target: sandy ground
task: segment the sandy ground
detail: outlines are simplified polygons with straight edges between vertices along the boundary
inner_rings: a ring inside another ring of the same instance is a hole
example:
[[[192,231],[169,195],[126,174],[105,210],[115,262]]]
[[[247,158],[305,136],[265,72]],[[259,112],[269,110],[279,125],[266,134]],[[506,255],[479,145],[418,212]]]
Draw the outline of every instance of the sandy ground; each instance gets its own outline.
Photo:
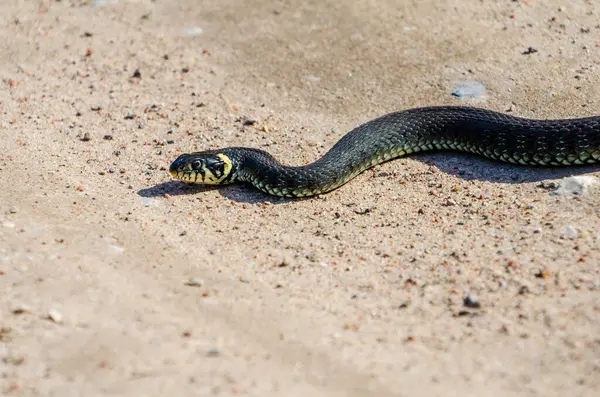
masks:
[[[600,5],[595,1],[333,0],[282,1],[188,0],[48,1],[6,0],[0,4],[0,292],[0,394],[20,396],[192,396],[199,395],[298,396],[506,396],[597,396],[600,384],[600,191],[592,186],[584,192],[557,194],[552,186],[570,175],[600,177],[599,168],[547,169],[523,168],[458,154],[423,154],[379,166],[331,194],[308,200],[279,200],[240,185],[217,189],[193,188],[171,180],[165,168],[182,152],[235,145],[262,147],[290,164],[301,164],[319,157],[350,128],[385,112],[424,105],[469,104],[536,118],[572,117],[597,114],[600,107]],[[486,95],[469,101],[451,95],[458,83],[482,82]],[[249,116],[258,119],[254,126],[243,125]]]

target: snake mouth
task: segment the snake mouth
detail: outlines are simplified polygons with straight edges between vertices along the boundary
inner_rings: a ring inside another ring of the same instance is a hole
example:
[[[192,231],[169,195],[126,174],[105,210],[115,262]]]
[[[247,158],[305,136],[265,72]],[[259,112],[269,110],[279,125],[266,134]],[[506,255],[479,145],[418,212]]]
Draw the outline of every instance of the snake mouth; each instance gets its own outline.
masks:
[[[184,156],[181,156],[173,162],[172,162],[169,168],[169,174],[175,179],[186,182],[191,182],[195,181],[195,172],[194,172]]]
[[[175,179],[183,182],[190,183],[197,183],[197,172],[193,171],[170,170],[169,170],[170,175]]]

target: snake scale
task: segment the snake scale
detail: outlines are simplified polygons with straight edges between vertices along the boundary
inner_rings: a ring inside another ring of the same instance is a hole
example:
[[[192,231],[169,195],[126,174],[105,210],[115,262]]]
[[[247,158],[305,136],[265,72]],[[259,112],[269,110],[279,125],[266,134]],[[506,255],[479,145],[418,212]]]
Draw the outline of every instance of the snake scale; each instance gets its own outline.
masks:
[[[325,193],[340,187],[367,169],[398,157],[417,152],[432,150],[455,150],[473,153],[496,160],[522,165],[545,166],[565,166],[600,163],[600,116],[581,118],[549,120],[527,119],[479,108],[458,106],[446,106],[409,109],[384,115],[360,125],[345,135],[321,158],[305,166],[284,166],[269,153],[258,149],[237,147],[182,154],[171,165],[169,171],[174,178],[185,182],[214,185],[242,182],[250,183],[260,190],[271,195],[290,197],[305,197]]]

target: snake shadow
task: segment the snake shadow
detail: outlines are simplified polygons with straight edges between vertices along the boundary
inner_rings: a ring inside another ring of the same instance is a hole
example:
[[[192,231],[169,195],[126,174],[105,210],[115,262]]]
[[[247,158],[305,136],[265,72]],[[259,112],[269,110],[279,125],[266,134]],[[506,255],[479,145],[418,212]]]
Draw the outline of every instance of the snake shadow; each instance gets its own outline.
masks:
[[[445,173],[467,181],[485,181],[498,183],[513,184],[539,182],[550,179],[561,179],[567,177],[581,175],[600,171],[600,164],[561,167],[553,166],[529,166],[517,165],[488,159],[483,157],[449,151],[440,153],[418,154],[410,157],[414,159],[435,167]]]
[[[148,188],[141,189],[136,193],[142,197],[159,197],[167,194],[171,196],[187,195],[205,193],[216,189],[216,186],[207,186],[188,184],[174,180],[163,182]]]
[[[477,156],[449,151],[449,152],[425,154],[416,154],[408,157],[435,167],[445,173],[467,181],[485,181],[497,183],[515,184],[537,182],[550,179],[558,179],[600,171],[600,164],[570,167],[564,167],[522,166],[490,160]],[[138,195],[144,197],[158,197],[167,194],[172,196],[189,195],[195,195],[215,191],[227,199],[242,203],[253,204],[267,203],[272,204],[283,204],[303,200],[312,200],[319,199],[319,196],[308,198],[284,198],[267,195],[247,184],[239,184],[220,186],[205,186],[193,184],[187,184],[181,181],[171,180],[137,191]],[[391,172],[401,165],[393,160],[384,166]]]
[[[142,197],[161,197],[167,194],[171,196],[192,195],[207,193],[212,191],[216,191],[227,199],[242,203],[253,204],[281,204],[301,200],[305,200],[305,198],[285,198],[272,196],[265,194],[246,184],[242,184],[218,186],[205,186],[193,184],[187,184],[180,181],[173,180],[164,182],[151,187],[139,190],[137,194]]]

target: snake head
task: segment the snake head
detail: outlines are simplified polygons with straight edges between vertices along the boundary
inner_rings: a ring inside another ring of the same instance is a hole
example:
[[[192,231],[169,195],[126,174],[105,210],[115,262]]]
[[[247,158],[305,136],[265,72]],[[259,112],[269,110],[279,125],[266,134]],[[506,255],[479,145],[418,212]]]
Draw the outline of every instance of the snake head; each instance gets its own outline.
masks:
[[[224,154],[217,151],[207,151],[180,155],[170,166],[169,173],[176,179],[189,183],[193,183],[211,185],[217,185],[231,183],[233,180],[234,168],[229,157]]]

